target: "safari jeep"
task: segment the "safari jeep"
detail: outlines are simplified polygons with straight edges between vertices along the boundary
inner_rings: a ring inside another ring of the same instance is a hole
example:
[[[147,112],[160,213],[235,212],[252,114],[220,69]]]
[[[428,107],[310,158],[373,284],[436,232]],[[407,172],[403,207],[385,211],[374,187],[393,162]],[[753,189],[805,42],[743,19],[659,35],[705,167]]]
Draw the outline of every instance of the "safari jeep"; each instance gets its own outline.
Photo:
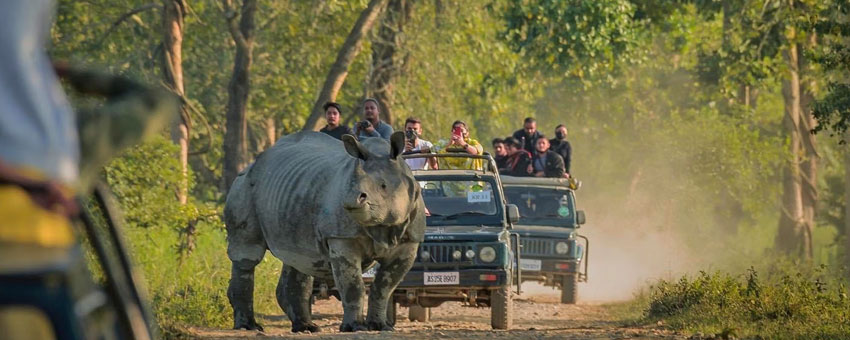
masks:
[[[522,258],[519,262],[523,281],[537,281],[547,286],[555,287],[561,289],[561,303],[570,304],[576,303],[578,290],[577,285],[579,281],[587,282],[587,264],[589,252],[589,240],[576,231],[585,221],[584,211],[576,211],[574,188],[567,179],[553,178],[519,177],[501,176],[503,190],[509,203],[517,206],[520,214],[519,222],[514,224],[514,231],[522,236]],[[584,263],[584,270],[580,269]]]
[[[409,308],[409,321],[429,322],[431,308],[437,307],[447,301],[459,301],[470,307],[491,307],[491,326],[495,329],[509,329],[512,323],[512,284],[520,283],[520,274],[514,265],[520,256],[517,247],[520,235],[510,233],[511,225],[518,217],[517,207],[505,203],[501,182],[493,159],[488,155],[449,154],[407,155],[401,157],[409,158],[437,157],[440,170],[418,170],[413,172],[422,189],[427,212],[427,227],[424,241],[420,245],[418,258],[394,293],[394,301]],[[458,169],[446,169],[459,162],[481,165]]]

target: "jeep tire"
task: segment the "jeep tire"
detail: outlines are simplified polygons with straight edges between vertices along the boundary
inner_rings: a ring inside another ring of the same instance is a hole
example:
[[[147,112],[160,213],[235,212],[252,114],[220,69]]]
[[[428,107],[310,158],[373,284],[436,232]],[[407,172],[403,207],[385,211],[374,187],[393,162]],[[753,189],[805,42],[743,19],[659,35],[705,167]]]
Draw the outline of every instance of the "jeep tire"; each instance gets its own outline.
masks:
[[[408,317],[409,321],[424,322],[429,322],[431,315],[431,308],[427,307],[423,307],[417,304],[411,304],[409,310]]]
[[[561,286],[561,304],[575,304],[577,301],[577,293],[578,275],[574,273],[572,274],[568,274],[562,277]]]
[[[492,292],[490,297],[491,319],[491,325],[493,329],[507,330],[511,328],[513,319],[513,310],[512,291],[510,285],[504,285],[493,291]]]

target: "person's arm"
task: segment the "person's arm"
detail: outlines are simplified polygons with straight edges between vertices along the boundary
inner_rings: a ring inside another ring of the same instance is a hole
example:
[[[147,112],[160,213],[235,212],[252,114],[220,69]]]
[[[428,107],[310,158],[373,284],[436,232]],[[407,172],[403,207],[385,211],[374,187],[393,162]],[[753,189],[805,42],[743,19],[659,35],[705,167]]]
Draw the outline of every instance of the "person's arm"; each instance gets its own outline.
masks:
[[[467,153],[474,155],[482,154],[483,152],[483,148],[480,143],[479,143],[475,140],[470,139],[470,143],[466,143],[465,145],[462,145]]]
[[[384,139],[389,140],[394,131],[394,129],[388,124],[382,122],[380,126],[380,131],[378,131],[379,135],[384,138]]]
[[[564,148],[565,150],[563,160],[565,173],[569,174],[570,172],[571,158],[571,146],[569,142],[565,141],[564,140],[565,145]]]
[[[565,171],[565,167],[563,158],[555,152],[551,152],[547,157],[551,157],[551,159],[547,159],[547,169],[548,167],[546,177],[554,177],[559,178],[564,177]]]

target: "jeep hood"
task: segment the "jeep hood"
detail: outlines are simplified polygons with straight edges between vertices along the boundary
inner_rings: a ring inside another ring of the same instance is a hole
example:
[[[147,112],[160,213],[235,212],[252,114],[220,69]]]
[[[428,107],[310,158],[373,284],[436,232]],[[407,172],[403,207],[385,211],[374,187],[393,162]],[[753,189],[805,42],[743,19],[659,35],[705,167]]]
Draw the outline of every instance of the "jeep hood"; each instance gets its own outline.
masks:
[[[544,226],[524,225],[514,225],[512,231],[518,233],[522,237],[533,237],[556,238],[569,238],[571,233],[576,233],[576,228]]]
[[[464,241],[487,242],[498,242],[506,230],[500,227],[476,226],[436,226],[434,227],[427,227],[425,233],[425,242],[432,241]]]

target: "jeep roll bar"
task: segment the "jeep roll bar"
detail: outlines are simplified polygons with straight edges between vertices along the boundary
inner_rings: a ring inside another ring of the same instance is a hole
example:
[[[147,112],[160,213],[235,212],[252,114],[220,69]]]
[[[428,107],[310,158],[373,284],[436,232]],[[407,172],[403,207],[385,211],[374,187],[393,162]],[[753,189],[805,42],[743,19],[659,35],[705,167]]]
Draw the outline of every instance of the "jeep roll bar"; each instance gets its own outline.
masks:
[[[480,155],[473,155],[461,152],[437,153],[423,153],[415,151],[402,153],[401,157],[404,159],[433,158],[463,158],[475,160],[477,159],[484,160],[487,165],[484,169],[480,170],[476,169],[454,169],[457,170],[472,170],[488,172],[498,174],[498,168],[493,158],[486,152]],[[428,170],[431,171],[441,171],[438,169],[436,170]]]

